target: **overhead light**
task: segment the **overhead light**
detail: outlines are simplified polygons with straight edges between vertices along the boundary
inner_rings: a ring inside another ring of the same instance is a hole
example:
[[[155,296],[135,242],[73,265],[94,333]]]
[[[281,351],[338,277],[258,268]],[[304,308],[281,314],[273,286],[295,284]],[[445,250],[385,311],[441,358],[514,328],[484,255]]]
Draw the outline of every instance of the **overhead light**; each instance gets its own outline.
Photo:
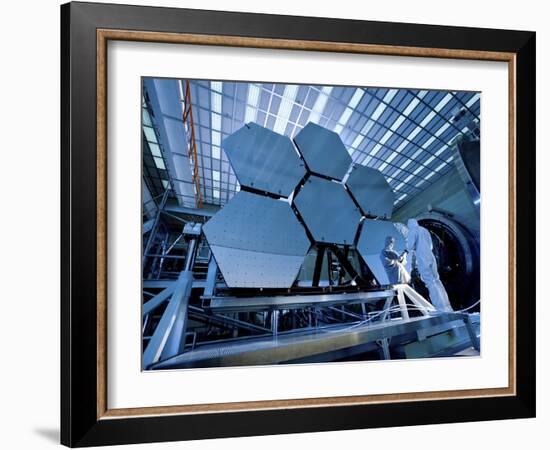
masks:
[[[353,149],[354,148],[358,148],[372,127],[375,123],[373,120],[368,120],[363,127],[360,133],[355,139],[352,144]]]
[[[213,158],[220,159],[221,135],[221,124],[222,102],[222,97],[221,93],[223,89],[223,82],[215,82],[213,81],[210,83],[211,87],[211,133],[212,155]]]
[[[434,108],[435,111],[438,112],[453,98],[453,94],[451,93],[447,93],[445,96]]]
[[[371,157],[376,155],[380,149],[390,138],[406,119],[421,100],[416,96],[409,104],[407,108],[403,111],[386,132],[375,147],[369,152],[370,156],[367,160],[367,164],[372,159]],[[392,88],[385,96],[382,102],[378,106],[372,115],[371,120],[377,120],[383,112],[396,94],[397,90]],[[422,127],[417,127],[400,145],[395,151],[399,153],[407,145],[408,141],[421,131]],[[364,137],[358,136],[355,140],[356,147],[361,143]],[[427,91],[423,91],[421,98],[424,96]]]
[[[211,148],[212,154],[212,158],[216,159],[220,159],[220,147],[218,146],[212,146]]]
[[[324,110],[329,97],[334,87],[328,86],[324,86],[321,90],[311,111],[309,118],[309,122],[318,123]]]
[[[347,123],[353,112],[364,95],[364,90],[360,88],[357,88],[352,96],[352,97],[341,116],[338,121],[338,122],[334,130],[336,133],[340,134],[344,127]]]
[[[385,103],[381,102],[379,104],[370,117],[372,121],[373,120],[376,121],[385,110],[387,106]]]
[[[435,140],[436,138],[433,136],[431,136],[422,146],[423,149],[425,149],[431,145]]]
[[[438,137],[439,136],[446,130],[450,127],[450,123],[448,122],[447,122],[437,130],[434,134],[434,135]]]
[[[411,159],[407,159],[403,164],[401,167],[401,169],[404,169],[413,162],[412,161]]]
[[[217,112],[215,113],[221,114],[222,104],[222,97],[221,93],[223,92],[223,82],[216,82],[212,81],[210,84],[211,88],[211,105],[212,111]]]
[[[246,104],[245,115],[245,123],[254,122],[256,121],[257,110],[259,105],[260,91],[260,87],[254,84],[250,84],[249,86]]]
[[[466,104],[465,106],[468,108],[471,108],[480,98],[480,94],[478,93],[476,93]]]
[[[416,187],[418,187],[425,183],[427,181],[424,179],[420,180],[415,186]]]
[[[408,116],[416,107],[420,102],[420,100],[418,97],[414,97],[407,107],[403,112],[404,117],[405,116]]]
[[[436,112],[432,110],[427,114],[420,124],[420,128],[422,128],[426,126],[436,115]]]
[[[286,128],[293,106],[294,106],[299,87],[300,86],[294,85],[286,85],[281,102],[273,130],[277,133],[283,134]]]
[[[382,147],[383,146],[379,143],[377,143],[369,153],[370,156],[375,156]],[[369,162],[371,160],[372,158],[369,158]]]
[[[426,166],[430,164],[431,162],[435,160],[435,155],[433,155],[424,162],[425,167]]]
[[[402,115],[397,118],[397,119],[392,125],[390,128],[391,131],[393,131],[397,130],[402,123],[403,123],[406,118],[406,116],[404,115]]]
[[[221,131],[221,121],[222,117],[220,114],[214,113],[213,113],[211,117],[211,121],[212,123],[211,125],[213,130]]]
[[[220,172],[217,170],[212,170],[212,179],[215,181],[219,181],[220,179]]]
[[[215,146],[220,147],[221,145],[221,133],[218,131],[216,131],[212,130],[212,145]]]

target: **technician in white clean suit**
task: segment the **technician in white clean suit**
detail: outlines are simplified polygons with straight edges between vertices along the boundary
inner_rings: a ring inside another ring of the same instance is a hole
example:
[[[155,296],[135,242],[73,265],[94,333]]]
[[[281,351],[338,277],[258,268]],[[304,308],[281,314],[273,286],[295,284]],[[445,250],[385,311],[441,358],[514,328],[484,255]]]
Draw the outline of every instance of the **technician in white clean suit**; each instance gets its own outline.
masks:
[[[407,244],[407,248],[411,256],[414,254],[417,266],[422,280],[428,289],[431,301],[434,307],[440,311],[451,312],[453,311],[446,291],[439,277],[437,267],[437,263],[432,250],[432,240],[429,231],[418,224],[417,220],[413,219],[409,219],[407,223],[408,229]]]

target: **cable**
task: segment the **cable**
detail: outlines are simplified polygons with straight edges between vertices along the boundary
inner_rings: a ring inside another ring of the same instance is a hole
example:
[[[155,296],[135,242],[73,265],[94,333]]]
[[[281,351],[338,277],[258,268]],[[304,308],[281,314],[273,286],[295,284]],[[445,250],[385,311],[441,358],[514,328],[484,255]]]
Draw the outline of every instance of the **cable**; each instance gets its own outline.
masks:
[[[466,308],[456,311],[454,311],[458,313],[461,312],[465,312],[473,308],[479,304],[481,300],[478,300],[478,301]]]
[[[328,332],[338,332],[347,331],[360,326],[364,325],[379,316],[387,312],[401,311],[401,305],[396,305],[383,310],[379,311],[363,321],[361,321],[350,326],[342,329],[334,330],[326,330],[322,329],[319,331]],[[409,311],[409,309],[425,311],[425,308],[417,307],[413,305],[405,305]]]

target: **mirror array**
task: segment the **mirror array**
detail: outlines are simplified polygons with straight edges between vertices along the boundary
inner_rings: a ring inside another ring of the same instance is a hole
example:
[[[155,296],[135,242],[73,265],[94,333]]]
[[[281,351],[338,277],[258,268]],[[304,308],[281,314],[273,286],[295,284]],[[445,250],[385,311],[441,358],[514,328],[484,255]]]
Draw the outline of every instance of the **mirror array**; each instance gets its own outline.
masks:
[[[349,153],[336,133],[309,122],[294,138],[294,145],[289,138],[253,123],[248,123],[223,141],[222,145],[238,179],[242,190],[204,226],[203,231],[228,287],[287,288],[293,285],[303,260],[311,246],[327,245],[356,246],[359,254],[381,284],[387,281],[378,256],[383,248],[386,236],[395,236],[398,249],[404,246],[403,239],[392,222],[388,221],[391,216],[395,194],[379,171],[359,165],[352,165]],[[356,236],[361,223],[361,234]]]

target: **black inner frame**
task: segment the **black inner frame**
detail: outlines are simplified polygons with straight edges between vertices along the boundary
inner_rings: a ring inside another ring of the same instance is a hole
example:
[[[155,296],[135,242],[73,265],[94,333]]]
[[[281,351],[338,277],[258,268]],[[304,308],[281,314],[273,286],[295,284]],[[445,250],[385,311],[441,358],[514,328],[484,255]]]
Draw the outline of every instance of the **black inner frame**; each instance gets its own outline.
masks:
[[[61,7],[61,269],[61,443],[70,446],[84,446],[321,431],[531,417],[535,416],[535,121],[535,33],[531,32],[333,19],[88,3],[70,3]],[[108,419],[97,420],[97,330],[96,243],[96,32],[99,28],[339,42],[504,52],[517,54],[516,93],[516,166],[517,212],[516,227],[517,244],[516,369],[517,396],[510,396],[291,409]]]

